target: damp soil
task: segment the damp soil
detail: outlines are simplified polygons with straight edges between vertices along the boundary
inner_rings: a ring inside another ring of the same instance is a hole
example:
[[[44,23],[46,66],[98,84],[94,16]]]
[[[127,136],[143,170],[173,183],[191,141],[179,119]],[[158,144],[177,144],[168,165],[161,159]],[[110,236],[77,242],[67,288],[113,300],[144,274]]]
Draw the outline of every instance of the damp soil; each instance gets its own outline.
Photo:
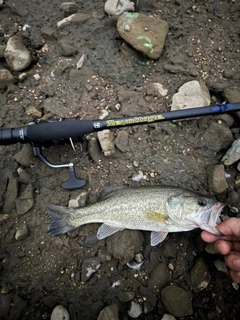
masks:
[[[1,41],[6,42],[8,37],[14,34],[21,34],[33,57],[33,62],[27,71],[28,77],[23,81],[18,81],[15,87],[1,91],[1,127],[13,127],[22,126],[38,119],[26,112],[29,107],[35,107],[46,120],[80,116],[84,119],[98,119],[103,109],[108,109],[108,118],[145,113],[169,111],[172,96],[184,82],[196,79],[205,81],[211,91],[212,104],[223,102],[221,89],[226,86],[239,90],[239,77],[235,77],[239,69],[239,3],[235,1],[139,1],[138,12],[166,20],[169,24],[169,32],[162,57],[155,61],[151,61],[134,50],[118,36],[115,19],[104,14],[104,1],[76,1],[82,13],[91,14],[91,18],[81,26],[70,26],[60,31],[56,28],[57,22],[64,18],[59,1],[6,0],[0,12],[1,24],[5,34]],[[163,244],[156,247],[150,247],[149,232],[142,232],[144,239],[140,252],[143,256],[143,264],[139,270],[131,270],[125,262],[113,257],[105,239],[90,247],[81,246],[87,235],[95,235],[99,225],[94,224],[83,226],[73,234],[56,237],[49,236],[47,230],[50,220],[45,208],[49,203],[67,206],[70,199],[77,198],[82,191],[65,191],[60,184],[69,178],[68,169],[51,169],[28,153],[31,164],[22,168],[31,176],[30,183],[18,182],[18,198],[29,183],[34,189],[34,207],[22,216],[13,208],[8,220],[1,224],[0,274],[1,290],[1,301],[8,319],[49,319],[53,308],[60,303],[69,310],[71,319],[96,319],[101,309],[110,304],[118,305],[120,318],[127,319],[128,302],[120,301],[121,294],[126,291],[134,292],[134,300],[146,307],[146,299],[143,288],[148,286],[154,266],[162,260],[168,268],[170,281],[191,292],[190,271],[196,258],[203,257],[209,269],[211,280],[207,288],[197,293],[193,292],[193,314],[181,319],[239,319],[239,294],[226,274],[218,271],[213,262],[222,258],[205,252],[198,230],[186,233],[170,234]],[[88,192],[88,202],[96,201],[98,191],[105,185],[118,186],[133,186],[162,184],[179,186],[206,193],[208,189],[207,167],[219,163],[224,152],[216,152],[207,148],[202,138],[206,123],[217,120],[212,117],[139,126],[124,129],[129,135],[129,148],[125,153],[117,149],[113,156],[107,157],[101,154],[99,162],[94,162],[88,154],[88,138],[73,151],[70,145],[55,145],[42,151],[50,162],[59,164],[74,162],[77,176],[87,180],[86,186],[82,189]],[[1,206],[3,210],[8,181],[18,176],[17,170],[20,166],[13,158],[24,146],[17,144],[0,148],[1,188]],[[161,302],[160,292],[154,291],[148,298],[149,305],[138,319],[159,319],[167,312]],[[101,266],[87,282],[81,281],[82,263],[89,258],[99,258]],[[131,102],[122,110],[117,108],[119,91],[137,92],[139,100]],[[59,53],[58,42],[60,38],[77,48],[75,56],[65,57]],[[167,97],[159,97],[148,90],[148,84],[159,82],[168,89]],[[23,221],[28,225],[29,233],[25,240],[17,241],[14,234]],[[166,241],[178,249],[178,255],[173,258],[164,256]],[[57,35],[49,40],[41,38],[42,27],[52,27]],[[76,71],[76,64],[83,53],[87,58],[82,69]],[[131,179],[140,172],[144,173],[141,182]],[[8,68],[6,61],[1,59],[1,68]],[[118,286],[113,285],[120,278],[123,284]],[[230,77],[223,76],[225,69],[229,71]],[[41,75],[38,81],[32,77],[36,74]],[[114,129],[112,133],[116,136],[119,130]],[[17,80],[20,73],[13,73]],[[23,31],[26,24],[31,27]],[[123,243],[120,237],[118,245]]]

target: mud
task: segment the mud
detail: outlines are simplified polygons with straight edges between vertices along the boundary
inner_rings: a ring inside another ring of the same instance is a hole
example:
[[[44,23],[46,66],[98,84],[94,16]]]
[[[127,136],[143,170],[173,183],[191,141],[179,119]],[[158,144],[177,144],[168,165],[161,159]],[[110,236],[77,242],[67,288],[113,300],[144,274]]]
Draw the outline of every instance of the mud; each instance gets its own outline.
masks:
[[[19,127],[42,118],[46,120],[80,116],[84,119],[98,119],[104,109],[108,111],[108,118],[154,112],[169,111],[172,96],[183,83],[194,79],[205,81],[210,91],[212,105],[224,101],[222,93],[225,87],[240,91],[239,72],[239,1],[139,1],[138,12],[166,20],[170,27],[163,54],[158,61],[151,61],[134,50],[118,36],[115,19],[104,14],[104,1],[75,1],[80,12],[89,14],[90,18],[82,25],[71,25],[59,31],[56,24],[65,17],[60,9],[61,1],[6,1],[0,8],[0,34],[1,46],[5,47],[9,37],[16,34],[21,36],[33,59],[29,68],[24,71],[25,75],[19,81],[20,72],[11,71],[16,80],[15,84],[1,90],[0,123],[2,127]],[[49,203],[67,206],[70,199],[75,199],[83,191],[66,191],[61,188],[61,183],[69,178],[67,169],[51,169],[35,158],[30,146],[17,145],[0,146],[0,158],[1,182],[0,199],[1,213],[9,215],[1,224],[0,275],[1,282],[0,319],[49,319],[54,306],[61,304],[68,309],[71,319],[96,319],[104,307],[113,304],[117,305],[120,319],[128,319],[129,302],[133,300],[141,305],[143,312],[137,319],[161,319],[164,313],[168,313],[161,300],[161,290],[170,283],[177,285],[192,294],[193,313],[180,319],[238,319],[240,315],[239,294],[228,275],[216,269],[214,262],[223,258],[207,253],[204,249],[205,245],[200,239],[200,231],[171,234],[163,244],[156,247],[149,246],[149,232],[123,232],[88,247],[82,245],[87,235],[96,235],[98,224],[83,226],[72,234],[53,238],[48,235],[47,228],[50,221],[45,207]],[[239,125],[236,117],[231,129],[232,137],[228,142],[221,140],[229,128],[226,118],[218,116],[177,122],[167,122],[123,129],[128,133],[128,148],[122,152],[117,147],[114,155],[107,157],[100,153],[98,162],[90,158],[87,137],[81,146],[77,143],[75,153],[69,145],[56,145],[43,150],[45,157],[54,164],[74,162],[77,176],[87,180],[88,203],[95,201],[99,190],[103,185],[124,186],[136,186],[148,184],[164,184],[180,186],[205,193],[209,191],[207,168],[221,162],[222,157],[233,140],[239,137]],[[191,271],[199,257],[204,259],[211,278],[209,285],[202,291],[192,290]],[[238,175],[236,167],[226,169],[231,176],[228,182],[228,190],[219,196],[219,200],[231,202],[230,194],[233,189],[237,192],[235,181]],[[143,264],[139,270],[134,270],[125,264],[139,253],[143,255]],[[149,84],[159,82],[168,89],[167,97],[158,97]],[[24,222],[29,231],[25,240],[15,240],[15,234]],[[93,262],[100,267],[87,280],[84,272],[86,265]],[[63,55],[62,42],[75,50],[70,56]],[[83,53],[86,57],[82,68],[77,70],[76,65]],[[0,63],[2,69],[10,69],[2,56]],[[29,211],[22,210],[31,199],[34,203]],[[140,182],[131,179],[140,173],[144,176]],[[18,168],[24,169],[25,178],[19,178]],[[217,150],[212,138],[220,140]],[[114,138],[120,130],[113,130]],[[209,125],[216,128],[208,131]],[[46,32],[47,27],[53,32]]]

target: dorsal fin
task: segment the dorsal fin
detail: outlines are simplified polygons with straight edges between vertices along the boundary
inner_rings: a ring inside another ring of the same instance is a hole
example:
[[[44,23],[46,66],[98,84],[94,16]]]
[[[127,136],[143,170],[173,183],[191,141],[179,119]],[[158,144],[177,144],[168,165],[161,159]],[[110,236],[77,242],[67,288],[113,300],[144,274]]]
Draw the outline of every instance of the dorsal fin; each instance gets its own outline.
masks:
[[[98,194],[97,200],[100,201],[105,200],[113,196],[118,191],[122,189],[124,189],[124,187],[117,187],[119,186],[113,187],[109,186],[105,186],[101,188]]]

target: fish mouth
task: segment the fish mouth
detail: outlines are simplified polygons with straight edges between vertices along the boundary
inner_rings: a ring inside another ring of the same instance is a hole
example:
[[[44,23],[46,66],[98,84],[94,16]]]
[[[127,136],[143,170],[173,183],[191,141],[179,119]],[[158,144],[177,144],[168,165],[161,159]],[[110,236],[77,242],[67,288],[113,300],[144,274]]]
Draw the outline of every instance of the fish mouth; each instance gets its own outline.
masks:
[[[215,224],[220,224],[223,220],[221,218],[221,213],[223,209],[226,205],[226,204],[219,202],[215,204],[212,209],[212,214]]]
[[[222,221],[220,217],[222,211],[226,204],[219,202],[218,202],[210,209],[205,211],[202,216],[202,221],[205,226],[206,226],[205,230],[215,232],[213,233],[217,234],[221,234],[219,230],[216,227],[216,225],[220,224]],[[211,231],[209,230],[211,229]]]

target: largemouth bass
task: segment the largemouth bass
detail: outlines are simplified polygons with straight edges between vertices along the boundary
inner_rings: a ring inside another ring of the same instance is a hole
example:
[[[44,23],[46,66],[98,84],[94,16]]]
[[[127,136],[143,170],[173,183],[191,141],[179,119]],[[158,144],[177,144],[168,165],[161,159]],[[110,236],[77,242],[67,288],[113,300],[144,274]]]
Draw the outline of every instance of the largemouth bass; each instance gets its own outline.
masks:
[[[189,190],[176,187],[166,186],[143,186],[145,187],[113,188],[104,188],[100,193],[100,201],[77,209],[52,205],[48,205],[48,212],[53,221],[49,226],[49,234],[54,236],[66,233],[82,225],[90,223],[103,223],[99,228],[97,234],[97,239],[103,239],[123,229],[142,230],[151,231],[151,245],[154,246],[163,241],[169,232],[174,232],[187,231],[199,228],[206,230],[214,234],[221,234],[215,226],[221,222],[220,217],[224,204],[209,197]]]

